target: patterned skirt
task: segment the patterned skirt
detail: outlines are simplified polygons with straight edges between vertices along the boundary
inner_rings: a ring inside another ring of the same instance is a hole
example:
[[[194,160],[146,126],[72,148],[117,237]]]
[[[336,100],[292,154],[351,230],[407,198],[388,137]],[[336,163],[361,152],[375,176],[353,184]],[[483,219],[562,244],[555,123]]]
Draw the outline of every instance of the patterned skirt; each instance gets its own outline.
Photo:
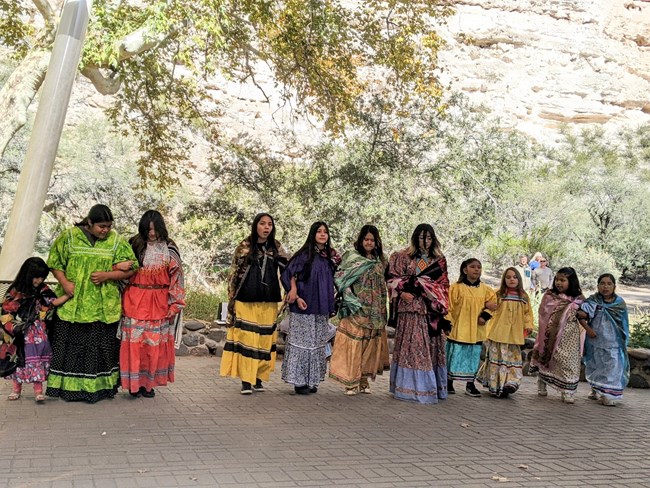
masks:
[[[519,388],[523,375],[523,367],[521,351],[521,346],[514,344],[506,344],[488,340],[485,342],[486,350],[485,359],[478,372],[477,379],[485,387],[489,389],[490,393],[497,395],[501,393],[506,385],[513,387],[515,391]]]
[[[538,378],[561,392],[572,394],[577,390],[580,375],[581,363],[581,327],[575,318],[568,321],[564,329],[561,337],[556,345],[551,359],[548,364],[544,365],[535,360],[531,361],[531,372],[538,371]]]
[[[448,375],[448,379],[452,380],[470,382],[474,382],[480,363],[481,344],[473,344],[461,343],[447,340],[446,348]]]
[[[326,345],[330,337],[328,321],[328,317],[324,315],[311,315],[291,313],[290,318],[289,332],[286,341],[284,357],[282,365],[282,379],[286,382],[298,386],[307,385],[311,387],[317,386],[325,379],[327,367]]]
[[[244,382],[255,384],[257,379],[268,382],[271,372],[275,369],[277,336],[276,325],[278,306],[276,302],[266,302],[252,303],[235,301],[236,320],[234,326],[228,328],[225,344],[220,367],[220,375],[239,378]]]
[[[24,343],[25,365],[17,368],[15,373],[7,377],[19,383],[41,383],[46,381],[49,371],[52,352],[44,322],[37,320],[28,327],[24,336]]]
[[[349,388],[358,387],[362,378],[369,378],[374,381],[377,375],[390,368],[386,329],[365,328],[358,325],[354,317],[348,317],[341,320],[337,330],[332,353],[329,376]]]
[[[429,404],[437,404],[438,400],[447,398],[447,374],[445,354],[445,337],[442,335],[430,338],[428,332],[428,324],[425,316],[414,313],[398,313],[398,317],[392,362],[390,368],[390,391],[396,399]]]
[[[85,401],[93,403],[106,398],[114,398],[120,383],[118,362],[120,343],[116,337],[118,322],[108,324],[101,322],[77,323],[58,320],[51,331],[51,342],[53,353],[48,380],[46,395],[61,398],[67,401]]]
[[[123,317],[120,332],[121,341],[119,361],[120,367],[120,378],[122,388],[136,394],[141,386],[149,391],[158,386],[164,386],[174,381],[175,355],[175,324],[168,319],[147,321]]]

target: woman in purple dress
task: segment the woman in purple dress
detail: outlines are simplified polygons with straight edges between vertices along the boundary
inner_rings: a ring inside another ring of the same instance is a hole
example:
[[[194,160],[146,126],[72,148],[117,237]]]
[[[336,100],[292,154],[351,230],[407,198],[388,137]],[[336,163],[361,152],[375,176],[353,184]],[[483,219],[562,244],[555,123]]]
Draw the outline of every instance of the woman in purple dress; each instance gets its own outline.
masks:
[[[338,254],[331,248],[328,224],[319,221],[312,224],[308,237],[301,249],[293,256],[282,275],[282,283],[287,293],[287,300],[290,305],[290,324],[285,347],[285,352],[282,367],[282,379],[286,382],[294,385],[296,394],[316,393],[319,383],[325,379],[327,366],[326,346],[329,336],[328,318],[334,313],[334,272],[340,261]]]

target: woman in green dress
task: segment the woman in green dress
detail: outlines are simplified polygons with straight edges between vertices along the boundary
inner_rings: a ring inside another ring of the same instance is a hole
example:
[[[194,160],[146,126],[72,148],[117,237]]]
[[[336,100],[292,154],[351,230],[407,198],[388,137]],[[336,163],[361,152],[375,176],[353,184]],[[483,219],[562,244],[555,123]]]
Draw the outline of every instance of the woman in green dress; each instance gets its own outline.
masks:
[[[114,397],[119,385],[119,369],[118,364],[120,343],[116,336],[121,313],[121,299],[117,281],[130,277],[137,267],[137,260],[128,242],[112,229],[113,215],[106,205],[94,205],[83,221],[64,231],[55,241],[49,255],[48,265],[59,284],[56,292],[58,296],[65,294],[71,297],[59,310],[50,338],[53,352],[46,395],[61,398],[67,401],[84,401],[94,403],[102,399]]]

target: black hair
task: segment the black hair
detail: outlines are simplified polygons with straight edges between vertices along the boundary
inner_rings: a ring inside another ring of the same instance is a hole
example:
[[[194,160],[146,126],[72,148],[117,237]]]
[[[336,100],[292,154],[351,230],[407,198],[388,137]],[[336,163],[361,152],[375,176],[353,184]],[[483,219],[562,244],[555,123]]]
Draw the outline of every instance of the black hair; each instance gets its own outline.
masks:
[[[440,247],[440,243],[436,236],[434,229],[430,224],[422,223],[417,226],[412,234],[409,250],[409,255],[412,259],[419,253],[419,245],[418,238],[423,233],[431,235],[432,239],[431,245],[428,251],[428,257],[437,258],[443,256]]]
[[[383,262],[385,262],[385,256],[383,252],[383,247],[381,238],[378,229],[374,225],[368,224],[362,227],[360,231],[357,239],[354,245],[355,250],[360,254],[365,257],[366,254],[363,245],[364,240],[367,234],[372,234],[375,240],[375,247],[372,251],[372,255],[376,258],[378,258]]]
[[[317,248],[316,237],[317,232],[320,227],[324,226],[328,233],[328,239],[324,246],[324,250],[331,268],[334,270],[334,264],[330,259],[332,255],[331,244],[331,237],[328,225],[323,221],[317,221],[311,225],[307,239],[301,248],[296,252],[292,258],[292,260],[299,255],[305,253],[309,256],[300,276],[296,277],[301,281],[305,282],[308,281],[311,274],[311,270],[313,262],[318,252]]]
[[[601,275],[600,275],[597,280],[597,284],[600,284],[601,280],[605,278],[610,278],[610,279],[613,283],[615,287],[616,285],[616,279],[613,274],[609,273],[605,273]]]
[[[32,257],[25,260],[20,269],[15,279],[9,289],[14,289],[21,293],[26,294],[33,292],[33,279],[38,278],[46,279],[50,271],[46,263],[42,258],[36,257]]]
[[[87,216],[81,221],[75,225],[79,226],[90,225],[102,222],[113,222],[114,220],[113,215],[109,207],[105,205],[101,204],[95,204],[89,211]]]
[[[168,235],[168,232],[162,214],[155,210],[147,210],[142,216],[139,222],[138,229],[138,234],[132,237],[129,241],[140,264],[142,266],[148,239],[148,235],[151,223],[153,223],[155,231],[159,238],[167,243],[171,243],[175,245]]]
[[[257,243],[259,237],[257,233],[257,226],[263,217],[268,217],[272,223],[272,229],[266,241],[267,247],[275,256],[277,253],[277,245],[275,239],[275,231],[276,231],[274,218],[268,213],[258,213],[254,218],[251,227],[251,232],[247,239],[250,246],[251,252],[249,252],[248,259],[249,263],[252,263],[257,257]]]
[[[557,271],[553,281],[552,291],[557,294],[560,293],[556,287],[555,282],[555,277],[560,274],[566,277],[569,283],[569,288],[563,293],[572,297],[576,297],[581,296],[582,292],[578,277],[576,272],[574,268],[570,267],[563,267]]]
[[[460,270],[459,277],[457,281],[459,283],[465,282],[468,281],[467,275],[466,274],[464,270],[466,267],[474,262],[479,262],[477,263],[482,264],[480,260],[476,258],[470,258],[463,261],[460,266]]]

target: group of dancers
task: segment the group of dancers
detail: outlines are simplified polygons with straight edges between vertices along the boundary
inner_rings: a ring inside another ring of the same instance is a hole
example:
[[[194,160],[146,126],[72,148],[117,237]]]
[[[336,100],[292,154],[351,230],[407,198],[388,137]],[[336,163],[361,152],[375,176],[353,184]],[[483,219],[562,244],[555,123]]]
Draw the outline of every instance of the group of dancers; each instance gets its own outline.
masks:
[[[279,310],[286,310],[288,323],[281,377],[299,395],[315,394],[327,375],[341,384],[344,395],[370,394],[376,376],[390,369],[390,391],[396,399],[433,404],[456,392],[454,382],[464,382],[467,396],[481,397],[477,382],[495,397],[507,398],[518,390],[523,375],[521,346],[534,329],[531,302],[517,267],[506,268],[496,291],[481,281],[482,265],[475,257],[462,262],[458,281],[449,283],[446,260],[432,225],[418,224],[405,248],[386,257],[378,229],[372,225],[363,225],[353,246],[341,256],[332,246],[328,225],[321,221],[313,223],[302,247],[291,258],[275,237],[275,222],[269,213],[255,215],[249,235],[235,249],[228,285],[228,328],[220,368],[220,375],[239,378],[244,396],[263,391],[276,362]],[[62,233],[55,241],[46,264],[41,258],[29,258],[23,265],[1,304],[0,375],[12,380],[13,388],[8,400],[19,400],[24,383],[33,383],[36,402],[43,402],[45,395],[91,402],[113,397],[120,385],[134,397],[154,397],[154,388],[174,381],[174,341],[179,338],[181,311],[185,305],[182,267],[178,248],[169,237],[161,214],[153,210],[143,214],[137,234],[128,242],[112,230],[113,216],[108,206],[95,205],[84,220]],[[593,398],[610,407],[620,400],[629,375],[626,345],[629,334],[626,303],[616,293],[615,276],[606,273],[598,278],[598,292],[585,300],[574,268],[559,269],[539,305],[539,325],[529,369],[538,372],[538,395],[547,396],[547,384],[560,391],[563,402],[573,404],[583,359]],[[394,349],[389,355],[386,325],[395,327]],[[50,271],[60,284],[54,292],[43,282]]]

